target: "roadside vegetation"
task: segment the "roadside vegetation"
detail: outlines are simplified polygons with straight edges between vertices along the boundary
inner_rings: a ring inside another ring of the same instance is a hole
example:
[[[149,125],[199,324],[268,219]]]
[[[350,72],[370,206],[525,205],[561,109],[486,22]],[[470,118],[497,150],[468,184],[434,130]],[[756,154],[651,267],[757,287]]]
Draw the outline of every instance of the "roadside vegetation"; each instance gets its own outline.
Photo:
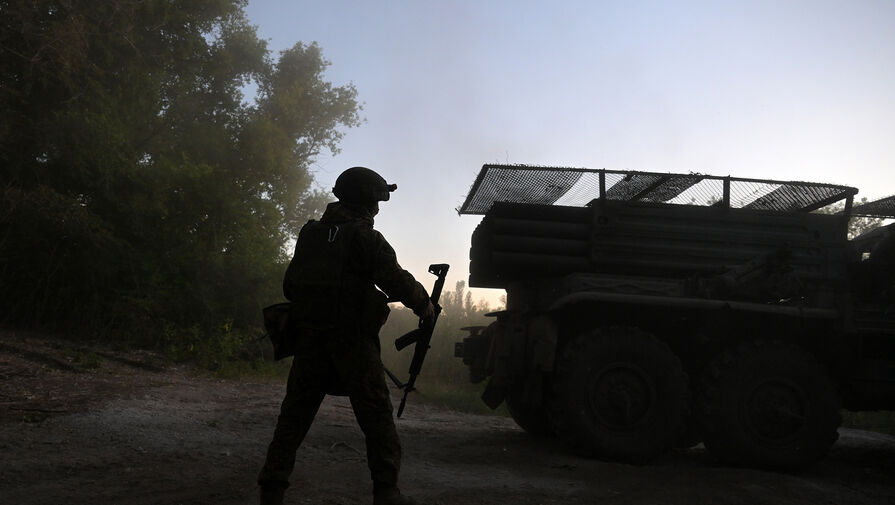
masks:
[[[493,320],[485,315],[494,310],[500,310],[504,307],[492,308],[484,299],[474,304],[471,292],[467,291],[465,281],[457,281],[454,291],[443,291],[440,301],[443,311],[439,317],[423,367],[417,383],[418,391],[411,393],[408,401],[414,401],[418,398],[457,410],[485,414],[505,414],[504,407],[492,412],[480,399],[484,384],[470,384],[468,369],[459,358],[454,357],[454,345],[469,334],[461,328],[488,325]],[[399,304],[395,304],[380,334],[383,364],[403,381],[407,380],[410,363],[415,349],[411,346],[398,353],[394,346],[394,340],[417,327],[418,319],[412,312]]]
[[[274,56],[244,16],[245,0],[173,3],[166,0],[120,0],[112,7],[101,1],[4,2],[0,31],[0,185],[0,325],[63,332],[91,339],[165,350],[176,359],[193,359],[212,368],[254,355],[264,302],[279,299],[281,277],[290,252],[284,249],[306,220],[320,212],[328,197],[316,188],[310,168],[320,154],[336,151],[345,130],[362,123],[354,86],[333,84],[324,79],[328,62],[317,45],[300,43]],[[243,89],[258,90],[254,97],[243,95]]]
[[[289,364],[272,363],[264,346],[260,310],[265,304],[281,299],[281,279],[291,252],[285,248],[305,221],[320,214],[329,196],[315,185],[311,167],[320,154],[336,153],[345,130],[362,124],[355,86],[330,84],[324,76],[329,63],[318,45],[300,43],[273,55],[245,17],[246,0],[173,3],[166,0],[120,0],[111,8],[101,1],[4,1],[0,32],[0,99],[4,112],[0,127],[0,315],[0,326],[34,330],[115,346],[153,349],[176,361],[190,361],[218,376],[283,374]],[[82,364],[96,363],[90,356],[74,356]]]

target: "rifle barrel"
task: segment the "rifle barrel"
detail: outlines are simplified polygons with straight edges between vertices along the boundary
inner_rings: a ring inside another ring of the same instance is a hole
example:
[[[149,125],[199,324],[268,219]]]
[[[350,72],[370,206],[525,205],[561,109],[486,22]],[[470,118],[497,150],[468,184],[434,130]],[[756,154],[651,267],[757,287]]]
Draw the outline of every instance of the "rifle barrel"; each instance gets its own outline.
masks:
[[[409,392],[409,390],[405,389],[405,391],[400,403],[399,406],[397,413],[397,417],[400,418],[403,412],[406,405],[407,396]]]
[[[441,308],[438,303],[445,280],[449,265],[445,264],[434,264],[429,266],[429,272],[437,276],[430,298],[436,310],[431,324],[423,325],[422,320],[419,328],[397,339],[395,343],[397,349],[400,350],[411,343],[415,343],[415,348],[409,371],[410,377],[403,387],[404,393],[397,412],[397,417],[401,416],[405,408],[408,395],[414,388],[415,381],[421,370],[429,345]]]

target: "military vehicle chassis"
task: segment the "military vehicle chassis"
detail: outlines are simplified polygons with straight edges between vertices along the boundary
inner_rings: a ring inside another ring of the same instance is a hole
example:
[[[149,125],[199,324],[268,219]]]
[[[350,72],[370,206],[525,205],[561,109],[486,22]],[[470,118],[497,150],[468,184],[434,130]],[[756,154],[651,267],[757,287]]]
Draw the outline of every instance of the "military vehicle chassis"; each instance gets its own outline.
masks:
[[[893,243],[893,224],[849,241],[846,230],[851,216],[895,217],[893,197],[853,206],[856,188],[824,184],[682,174],[485,164],[459,213],[485,215],[472,236],[469,286],[506,289],[507,305],[489,326],[468,328],[470,335],[457,345],[456,353],[469,367],[472,382],[488,380],[482,400],[494,409],[504,401],[519,426],[536,436],[553,436],[585,455],[642,464],[671,448],[704,442],[708,451],[725,463],[781,469],[800,468],[823,457],[837,438],[841,410],[895,409],[895,295],[891,252],[875,253],[882,242]]]

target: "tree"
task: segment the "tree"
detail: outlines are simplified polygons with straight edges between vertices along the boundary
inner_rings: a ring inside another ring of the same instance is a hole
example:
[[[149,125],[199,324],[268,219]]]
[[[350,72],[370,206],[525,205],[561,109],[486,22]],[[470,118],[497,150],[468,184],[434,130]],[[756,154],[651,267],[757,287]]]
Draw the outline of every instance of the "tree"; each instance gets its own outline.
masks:
[[[847,235],[850,240],[866,232],[870,231],[883,225],[886,219],[881,218],[861,216],[850,216],[848,223]],[[836,214],[840,212],[844,209],[844,203],[840,202],[823,208],[817,211],[828,214]],[[863,204],[867,203],[867,197],[862,197],[859,203]]]
[[[88,324],[92,329],[111,327],[152,332],[163,326],[210,328],[230,320],[236,328],[257,324],[259,307],[276,298],[286,256],[282,246],[296,234],[298,226],[323,207],[325,195],[313,189],[312,162],[324,151],[336,153],[345,128],[359,126],[359,108],[354,85],[334,86],[323,78],[328,64],[317,45],[298,43],[275,59],[244,16],[245,0],[120,0],[112,4],[85,0],[0,0],[0,103],[4,111],[0,132],[0,271],[2,317],[11,324]],[[257,98],[247,101],[241,90],[249,83],[257,85]]]

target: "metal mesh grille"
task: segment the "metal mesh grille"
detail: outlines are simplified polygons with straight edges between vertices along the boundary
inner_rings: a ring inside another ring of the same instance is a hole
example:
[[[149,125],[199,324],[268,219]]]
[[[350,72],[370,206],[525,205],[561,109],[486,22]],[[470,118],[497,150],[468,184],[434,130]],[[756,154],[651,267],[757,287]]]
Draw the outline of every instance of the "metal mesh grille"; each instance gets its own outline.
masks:
[[[742,208],[746,207],[751,203],[761,198],[777,189],[781,185],[772,183],[759,183],[755,182],[746,184],[740,184],[732,181],[730,185],[730,193],[731,207],[738,208]]]
[[[700,176],[677,176],[675,177],[664,177],[662,181],[647,194],[643,195],[642,199],[655,202],[667,202],[676,198],[681,194],[704,179]]]
[[[554,202],[555,205],[576,206],[584,206],[594,199],[599,197],[599,173],[595,172],[580,172],[580,177],[575,185],[564,195]],[[607,185],[609,183],[607,177]]]
[[[895,195],[853,206],[852,215],[872,217],[895,218]]]
[[[637,196],[649,190],[654,185],[659,183],[661,179],[659,176],[650,174],[630,174],[617,183],[608,188],[606,192],[606,198],[614,200],[630,200],[637,199]]]
[[[580,178],[583,172],[570,170],[533,169],[528,167],[500,166],[487,166],[480,173],[460,212],[470,214],[484,214],[495,201],[519,202],[534,204],[553,204],[570,190]]]
[[[744,206],[744,208],[765,210],[788,211],[794,211],[810,207],[842,193],[841,188],[818,186],[807,186],[787,184],[783,184],[767,194]]]
[[[704,178],[694,184],[675,197],[667,201],[667,203],[706,206],[715,204],[723,199],[723,182],[719,179],[708,179]]]
[[[485,214],[494,202],[505,202],[573,206],[584,206],[600,195],[600,176],[604,177],[605,199],[698,205],[714,205],[724,199],[724,182],[729,181],[730,207],[780,211],[811,210],[855,194],[857,190],[849,187],[823,184],[746,179],[695,174],[676,174],[517,165],[484,165],[463,204],[457,211],[462,214]],[[887,205],[890,213],[895,202],[890,199]]]

